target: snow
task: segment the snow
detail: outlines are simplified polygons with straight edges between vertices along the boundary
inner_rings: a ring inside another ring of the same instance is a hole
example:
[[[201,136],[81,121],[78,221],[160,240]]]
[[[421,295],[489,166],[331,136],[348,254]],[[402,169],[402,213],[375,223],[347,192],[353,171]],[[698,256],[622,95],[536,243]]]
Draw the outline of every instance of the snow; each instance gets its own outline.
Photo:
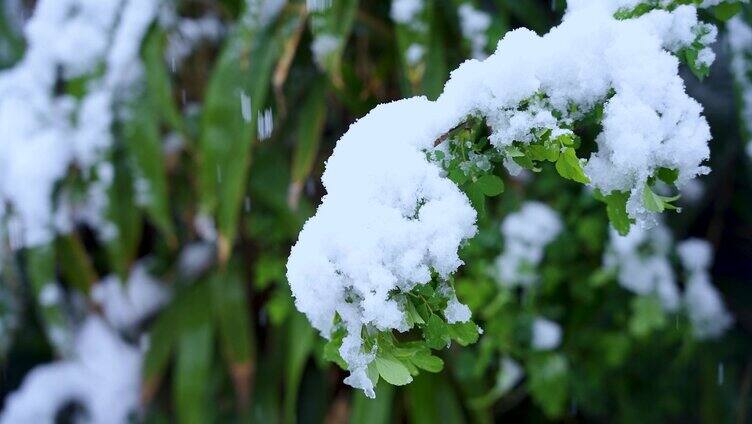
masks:
[[[684,295],[685,306],[692,326],[693,332],[698,339],[702,340],[718,338],[732,325],[733,319],[725,307],[721,295],[711,283],[709,270],[712,263],[713,250],[711,245],[706,241],[698,239],[688,239],[678,244],[677,251],[685,271],[687,279],[686,288]]]
[[[208,269],[212,265],[215,258],[215,248],[214,244],[205,242],[195,242],[186,245],[181,251],[178,261],[178,269],[181,276],[190,279],[195,278]]]
[[[149,274],[143,263],[138,263],[131,270],[127,281],[123,282],[118,276],[114,275],[107,276],[93,287],[91,295],[93,301],[101,307],[103,314],[109,323],[115,328],[122,331],[132,330],[146,318],[152,315],[170,299],[170,294],[166,287]]]
[[[561,219],[555,211],[543,203],[530,201],[523,204],[520,210],[507,216],[501,224],[501,231],[505,243],[503,252],[496,260],[497,279],[503,286],[529,286],[537,282],[538,277],[535,270],[543,258],[545,247],[555,239],[562,230]]]
[[[332,0],[306,0],[306,6],[309,11],[314,12],[318,12],[323,11],[329,8],[332,4]]]
[[[7,397],[0,418],[1,424],[30,423],[53,423],[58,411],[71,401],[80,402],[85,408],[88,421],[96,423],[119,423],[128,422],[128,417],[137,411],[139,406],[140,382],[142,351],[125,343],[99,317],[91,316],[85,322],[76,337],[75,352],[74,358],[37,367],[27,374],[20,388]]]
[[[677,253],[684,268],[693,272],[708,271],[711,265],[713,254],[712,246],[705,240],[693,238],[683,241],[677,245]]]
[[[179,19],[175,18],[175,22],[170,25],[175,27],[169,34],[165,53],[165,57],[172,68],[176,68],[181,66],[187,57],[189,57],[202,42],[216,42],[224,35],[225,29],[219,18],[213,15],[207,15],[196,19],[182,18]]]
[[[316,36],[315,36],[311,45],[311,50],[315,63],[321,68],[323,68],[326,62],[327,57],[338,49],[341,43],[341,38],[331,34],[321,34]]]
[[[715,338],[723,334],[732,322],[732,318],[726,310],[720,295],[711,283],[709,271],[712,261],[713,252],[711,246],[707,241],[699,239],[688,239],[674,245],[667,228],[662,225],[649,230],[637,229],[623,237],[612,231],[610,247],[604,258],[605,267],[618,270],[618,280],[621,286],[639,295],[657,295],[665,311],[674,312],[683,306],[691,322],[694,335],[699,339]],[[676,278],[669,260],[669,255],[674,249],[682,265],[685,275],[685,290],[681,294],[676,284]]]
[[[417,15],[423,10],[424,5],[422,0],[393,0],[391,6],[391,18],[396,22],[402,24],[407,24],[415,20]]]
[[[471,312],[468,306],[460,303],[456,296],[451,297],[444,312],[446,320],[449,324],[461,322],[468,322],[471,318]]]
[[[752,63],[752,28],[742,18],[737,16],[731,19],[728,23],[728,43],[730,47],[731,55],[731,70],[734,77],[739,94],[740,104],[740,120],[746,132],[745,135],[746,153],[752,158]]]
[[[425,54],[425,47],[419,44],[414,43],[407,48],[405,52],[405,57],[408,64],[412,66],[420,63],[423,58]]]
[[[470,43],[472,51],[472,57],[476,59],[483,59],[487,56],[485,51],[488,41],[486,33],[491,24],[491,17],[486,13],[475,8],[470,3],[464,3],[458,8],[458,12],[460,20],[460,27],[464,38]]]
[[[61,301],[62,295],[62,291],[59,286],[56,282],[49,282],[42,287],[39,294],[39,301],[40,305],[48,307],[56,304]]]
[[[10,204],[19,229],[19,247],[47,244],[59,228],[71,228],[65,225],[56,227],[53,209],[53,188],[73,164],[88,171],[105,154],[112,142],[110,129],[113,119],[112,108],[114,96],[133,83],[140,71],[139,50],[140,40],[156,12],[157,1],[151,0],[40,0],[24,29],[27,49],[22,60],[12,68],[0,73],[0,134],[4,135],[0,148],[0,199]],[[65,79],[94,75],[100,65],[105,65],[104,76],[89,81],[87,93],[80,101],[69,95],[55,93],[58,74]]]
[[[618,283],[625,289],[639,295],[656,295],[666,311],[675,312],[680,306],[680,296],[675,275],[668,256],[674,242],[666,226],[660,225],[651,229],[635,228],[626,236],[621,236],[614,230],[610,229],[610,243],[604,258],[604,267],[616,270]]]
[[[496,387],[498,388],[498,392],[504,394],[513,388],[521,381],[524,376],[524,371],[519,363],[508,357],[502,357],[499,362],[499,374],[498,372]]]
[[[708,158],[710,133],[700,105],[685,92],[677,58],[671,52],[694,42],[700,25],[695,7],[682,5],[671,11],[655,10],[631,20],[617,20],[612,15],[626,2],[571,0],[563,22],[543,37],[523,28],[507,33],[493,54],[483,61],[468,60],[453,72],[436,102],[419,96],[379,105],[349,128],[328,160],[322,180],[327,193],[314,216],[306,223],[288,259],[287,274],[297,307],[324,336],[329,336],[337,314],[348,332],[340,352],[351,374],[345,382],[373,396],[373,386],[365,372],[374,355],[363,350],[360,334],[363,327],[377,331],[406,330],[400,297],[417,285],[429,282],[434,271],[440,280],[448,278],[462,263],[457,254],[462,243],[474,235],[476,214],[465,195],[448,179],[438,164],[429,161],[426,154],[438,139],[471,116],[484,117],[491,131],[490,141],[503,155],[513,142],[530,143],[532,130],[549,129],[555,135],[570,133],[569,127],[600,103],[605,103],[602,133],[596,139],[598,150],[587,160],[584,168],[594,187],[607,194],[615,190],[630,193],[628,212],[641,228],[656,224],[654,215],[642,205],[642,191],[648,179],[661,167],[677,169],[679,186],[710,170],[702,164]],[[392,3],[392,18],[399,23],[409,22],[423,6],[421,0],[397,0]],[[538,97],[542,100],[521,111],[520,103]],[[661,294],[672,289],[661,286]]]
[[[555,349],[561,345],[562,331],[560,325],[553,321],[541,317],[537,317],[533,320],[532,329],[532,338],[531,345],[534,350],[550,350]]]

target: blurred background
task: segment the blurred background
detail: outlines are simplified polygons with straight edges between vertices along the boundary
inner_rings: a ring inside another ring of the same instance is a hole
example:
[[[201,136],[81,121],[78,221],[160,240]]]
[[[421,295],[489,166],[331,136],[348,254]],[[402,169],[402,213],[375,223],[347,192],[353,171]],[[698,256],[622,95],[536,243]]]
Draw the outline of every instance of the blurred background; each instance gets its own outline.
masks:
[[[455,423],[511,420],[529,422],[751,422],[752,380],[752,170],[748,146],[751,100],[745,98],[752,73],[752,46],[731,48],[724,15],[703,11],[720,29],[716,61],[705,81],[686,71],[687,91],[703,104],[713,133],[711,173],[683,191],[680,213],[668,211],[659,229],[638,234],[638,264],[660,258],[682,297],[681,307],[667,308],[655,295],[630,291],[629,278],[639,278],[616,259],[605,208],[578,184],[559,178],[552,166],[513,178],[503,172],[506,192],[487,201],[476,238],[462,250],[465,265],[455,278],[456,291],[484,332],[477,344],[440,351],[445,364],[441,373],[424,372],[403,388],[379,382],[375,401],[341,383],[346,374],[327,355],[326,343],[295,308],[285,276],[285,262],[302,226],[325,193],[319,180],[327,158],[348,126],[378,104],[414,95],[439,96],[450,71],[469,58],[485,58],[507,31],[523,26],[543,34],[560,21],[567,4],[561,0],[375,0],[3,0],[0,19],[0,184],[2,231],[0,304],[0,422],[74,422]],[[534,201],[544,203],[561,218],[561,232],[542,248],[542,260],[525,263],[525,273],[538,281],[537,289],[522,291],[505,283],[498,265],[510,243],[500,224]],[[697,298],[685,296],[693,271],[681,263],[680,242],[693,238],[705,239],[713,249],[712,267],[698,271],[713,284]],[[750,19],[750,7],[744,5],[739,22]],[[585,128],[580,136],[592,143],[594,132]]]

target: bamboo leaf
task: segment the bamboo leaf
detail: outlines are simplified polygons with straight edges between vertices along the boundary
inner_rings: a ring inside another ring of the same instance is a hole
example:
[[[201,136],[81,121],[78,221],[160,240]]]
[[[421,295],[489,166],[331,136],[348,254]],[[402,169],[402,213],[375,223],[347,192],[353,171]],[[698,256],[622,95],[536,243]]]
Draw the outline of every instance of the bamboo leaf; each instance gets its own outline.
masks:
[[[327,82],[322,79],[316,79],[303,104],[299,114],[296,144],[294,149],[291,176],[291,182],[289,190],[288,203],[292,209],[297,208],[299,197],[306,179],[312,171],[319,149],[326,117],[326,94]]]
[[[259,18],[245,18],[230,36],[210,80],[207,92],[204,111],[201,117],[201,132],[199,140],[200,190],[202,209],[204,213],[215,214],[220,238],[220,259],[225,262],[229,255],[229,250],[237,232],[237,222],[244,193],[251,154],[251,141],[256,138],[257,115],[266,102],[272,72],[286,40],[294,34],[303,15],[301,10],[285,9],[273,23],[265,23]]]
[[[176,299],[168,308],[160,313],[150,330],[148,348],[144,357],[142,398],[148,401],[153,398],[159,387],[161,380],[174,351],[180,329],[179,316],[179,300]]]
[[[55,299],[63,294],[56,280],[55,267],[55,251],[53,245],[44,245],[27,249],[25,255],[25,270],[33,293],[40,318],[50,345],[61,355],[68,356],[71,352],[72,332],[69,323],[61,306],[62,299]]]
[[[358,7],[358,0],[333,0],[328,6],[315,8],[310,15],[310,27],[314,38],[312,44],[314,59],[320,68],[324,70],[331,79],[334,85],[339,88],[344,87],[341,72],[341,61],[343,52],[351,31]]]
[[[144,208],[151,219],[171,244],[176,243],[174,229],[170,215],[165,164],[161,144],[158,115],[149,98],[140,98],[131,103],[129,110],[131,117],[123,123],[125,145],[134,170],[135,199],[138,204]]]
[[[285,392],[284,407],[285,423],[296,423],[296,418],[295,413],[300,382],[302,378],[306,363],[311,353],[315,337],[315,333],[305,317],[301,313],[294,312],[289,322],[286,362],[284,367],[285,371]]]
[[[104,238],[112,267],[124,281],[127,277],[128,269],[135,256],[141,236],[141,214],[136,206],[132,174],[126,163],[123,152],[117,149],[112,153],[112,162],[114,169],[114,179],[108,190],[108,207],[106,211],[107,226],[100,237]]]
[[[211,372],[211,368],[213,348],[213,332],[210,306],[206,301],[209,294],[207,285],[203,281],[187,293],[180,311],[180,331],[178,335],[173,392],[177,413],[178,421],[182,423],[204,423],[213,421],[210,412],[214,409],[210,405],[209,379]]]
[[[527,27],[541,34],[550,28],[551,23],[545,9],[540,2],[534,1],[508,0],[495,0],[500,9],[507,11],[512,15],[522,22],[523,26]]]
[[[396,37],[399,55],[403,70],[403,93],[408,94],[424,94],[431,98],[436,98],[441,92],[448,75],[446,61],[441,34],[442,30],[438,19],[437,6],[432,2],[423,2],[419,11],[407,22],[395,22]]]
[[[376,396],[375,399],[368,399],[362,392],[357,390],[353,392],[352,409],[349,422],[363,424],[386,424],[393,422],[391,416],[394,394],[394,386],[387,384],[380,384],[375,387]]]
[[[166,38],[164,32],[155,26],[150,32],[146,38],[142,50],[142,56],[146,72],[146,85],[148,89],[148,94],[151,99],[152,105],[156,108],[155,112],[159,114],[164,122],[168,123],[173,130],[181,132],[185,131],[183,120],[174,98],[172,85],[169,72],[164,57],[165,46]]]
[[[250,382],[254,367],[255,348],[254,344],[255,340],[248,311],[249,307],[243,280],[231,267],[229,270],[221,271],[214,275],[210,281],[212,293],[211,295],[213,311],[218,328],[218,333],[234,386],[239,408],[244,409],[248,407],[250,398]]]
[[[77,235],[73,234],[69,234],[58,237],[56,241],[56,249],[59,259],[61,272],[66,281],[86,295],[92,286],[98,279],[90,259],[87,254],[86,250]]]
[[[439,422],[446,423],[464,423],[465,421],[457,394],[452,386],[448,383],[446,374],[431,374],[421,373],[406,389],[410,422],[418,424],[427,424]]]

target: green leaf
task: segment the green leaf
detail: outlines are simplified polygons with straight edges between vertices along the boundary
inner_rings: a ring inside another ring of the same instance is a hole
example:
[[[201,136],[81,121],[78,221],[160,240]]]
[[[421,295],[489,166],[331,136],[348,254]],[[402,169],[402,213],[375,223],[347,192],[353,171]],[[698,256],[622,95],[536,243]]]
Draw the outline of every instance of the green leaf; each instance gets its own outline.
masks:
[[[425,322],[418,312],[414,304],[409,300],[405,304],[405,311],[408,323],[411,327],[416,324],[425,324]]]
[[[88,294],[91,287],[98,279],[96,272],[83,244],[76,234],[71,234],[59,236],[56,241],[56,249],[59,259],[60,269],[63,276],[71,285],[85,294]]]
[[[211,411],[215,409],[210,404],[210,387],[208,383],[211,375],[214,338],[212,322],[211,305],[208,301],[211,295],[209,284],[204,280],[187,289],[181,301],[179,312],[180,329],[177,338],[176,362],[174,367],[173,394],[176,407],[178,421],[184,423],[201,423],[213,421]]]
[[[652,191],[651,187],[646,183],[643,189],[643,203],[646,209],[653,212],[662,212],[666,209],[677,209],[671,202],[678,200],[680,196],[667,197],[658,195]]]
[[[629,322],[629,329],[630,333],[637,337],[645,337],[654,331],[665,327],[667,319],[664,311],[659,299],[654,296],[638,296],[633,298],[631,305],[632,313]]]
[[[345,335],[345,330],[341,328],[334,331],[329,341],[324,345],[323,356],[325,360],[336,363],[341,368],[345,370],[347,369],[347,365],[339,353],[339,348],[341,347],[343,339]]]
[[[570,147],[566,147],[561,153],[555,165],[557,171],[562,177],[584,184],[590,183],[590,179],[585,174],[580,161],[577,157],[574,149]]]
[[[433,313],[427,320],[423,335],[428,346],[433,349],[443,349],[450,343],[450,331],[449,326],[445,321]]]
[[[487,174],[480,177],[475,183],[483,194],[489,197],[493,197],[498,195],[502,193],[504,189],[504,185],[503,181],[499,176]]]
[[[699,56],[699,49],[695,47],[690,47],[682,49],[679,53],[679,56],[688,66],[693,74],[701,81],[705,78],[709,76],[710,70],[708,66],[704,64],[698,64],[697,60]]]
[[[54,348],[57,353],[63,356],[67,356],[71,354],[70,338],[73,336],[71,326],[62,307],[62,299],[56,299],[52,302],[43,300],[45,290],[57,290],[62,297],[62,289],[58,284],[56,279],[55,258],[55,250],[53,245],[43,245],[30,248],[25,251],[25,269],[35,301],[38,315],[43,326],[50,345]]]
[[[311,14],[309,21],[315,44],[316,37],[326,37],[327,42],[334,42],[318,60],[318,65],[323,68],[337,87],[343,87],[341,71],[341,62],[343,51],[351,33],[358,6],[358,0],[333,0],[328,6],[316,8]]]
[[[479,216],[484,216],[486,212],[486,196],[483,191],[481,187],[477,184],[470,184],[466,190],[467,195],[472,205],[477,211]]]
[[[182,423],[202,423],[211,422],[209,388],[208,384],[211,368],[211,363],[213,336],[209,319],[197,326],[182,329],[179,337],[175,369],[174,392],[176,409],[178,421]]]
[[[215,274],[208,280],[211,288],[211,304],[222,348],[234,386],[239,404],[246,408],[249,400],[251,372],[254,366],[255,348],[255,338],[249,315],[249,306],[243,279],[234,268],[230,267]]]
[[[410,383],[413,379],[407,367],[401,362],[392,356],[377,356],[375,359],[375,364],[380,376],[387,382],[393,385],[401,386]]]
[[[461,346],[467,346],[476,342],[479,338],[480,332],[478,326],[472,320],[467,322],[450,324],[449,327],[449,332],[452,338],[458,342]]]
[[[527,370],[529,375],[528,386],[530,393],[536,404],[540,405],[547,417],[552,418],[561,417],[564,413],[567,405],[568,383],[568,365],[565,357],[561,354],[546,354],[545,356],[534,358],[528,363]]]
[[[723,2],[715,6],[712,10],[714,16],[719,20],[724,22],[729,20],[736,15],[742,11],[743,7],[741,2]]]
[[[676,169],[662,167],[657,170],[656,175],[659,179],[667,184],[671,184],[675,183],[679,175],[679,171]]]
[[[299,113],[296,142],[293,153],[290,188],[288,202],[292,206],[296,206],[305,181],[311,172],[317,157],[326,118],[326,93],[327,83],[325,79],[319,78],[314,82],[303,103]]]
[[[432,374],[423,373],[415,378],[414,382],[404,389],[408,406],[407,411],[410,424],[432,424],[436,423],[449,424],[458,424],[465,423],[459,394],[450,382],[448,373]]]
[[[108,190],[108,201],[106,213],[106,218],[111,227],[107,231],[113,233],[106,236],[106,245],[112,268],[124,281],[127,277],[128,269],[134,258],[140,241],[142,216],[135,202],[135,195],[133,191],[133,177],[131,171],[127,165],[122,151],[116,149],[112,154],[111,162],[114,168],[114,179]]]
[[[315,332],[308,322],[304,315],[296,312],[293,313],[289,322],[287,349],[285,364],[285,395],[284,402],[285,422],[290,423],[295,423],[295,415],[298,397],[298,391],[305,367],[307,361],[312,351],[315,338]]]
[[[430,354],[429,350],[425,350],[417,352],[410,360],[413,364],[419,368],[434,373],[439,372],[444,368],[444,363],[442,359],[436,356]]]
[[[142,54],[145,70],[148,95],[152,104],[155,108],[154,112],[160,115],[163,120],[168,123],[174,131],[185,132],[181,113],[176,104],[169,72],[165,60],[165,53],[166,35],[158,26],[154,26],[146,38],[142,50]]]
[[[250,18],[243,20],[229,37],[209,82],[202,115],[198,154],[201,207],[203,213],[215,214],[220,239],[219,256],[223,262],[229,257],[229,251],[237,233],[237,223],[246,188],[248,169],[251,157],[251,142],[256,139],[257,115],[265,107],[272,71],[285,43],[293,34],[302,21],[305,8],[285,8],[275,21],[262,26],[260,18]]]
[[[375,399],[369,399],[359,390],[353,390],[352,407],[350,418],[350,423],[367,424],[388,424],[394,421],[391,419],[394,394],[394,386],[387,384],[376,385],[375,391],[376,395]]]
[[[443,34],[447,31],[442,26],[439,17],[440,8],[433,2],[422,2],[422,7],[409,23],[395,23],[396,40],[400,60],[403,69],[402,80],[403,93],[407,95],[422,94],[434,100],[442,91],[448,76],[447,64],[443,42]],[[410,48],[414,57],[409,57],[408,52]],[[416,55],[417,50],[420,54]]]
[[[634,220],[629,217],[626,207],[627,202],[629,197],[628,193],[618,191],[614,191],[605,197],[599,190],[595,190],[595,195],[596,199],[605,202],[607,206],[607,213],[610,223],[619,234],[623,236],[628,234],[630,227]]]
[[[547,11],[542,5],[548,3],[541,3],[528,1],[510,0],[496,0],[496,3],[501,10],[506,10],[522,22],[523,26],[530,28],[541,34],[550,29],[550,22]]]
[[[144,93],[129,104],[128,110],[131,117],[123,122],[123,137],[128,155],[133,167],[136,202],[145,208],[148,215],[171,244],[176,243],[173,224],[170,214],[169,199],[167,187],[167,178],[164,161],[157,109],[152,105],[148,95]]]
[[[149,332],[149,341],[148,348],[144,356],[143,375],[143,397],[148,400],[152,398],[157,391],[163,375],[175,349],[177,341],[177,336],[180,331],[179,312],[179,301],[175,300],[168,308],[164,310],[158,315]]]

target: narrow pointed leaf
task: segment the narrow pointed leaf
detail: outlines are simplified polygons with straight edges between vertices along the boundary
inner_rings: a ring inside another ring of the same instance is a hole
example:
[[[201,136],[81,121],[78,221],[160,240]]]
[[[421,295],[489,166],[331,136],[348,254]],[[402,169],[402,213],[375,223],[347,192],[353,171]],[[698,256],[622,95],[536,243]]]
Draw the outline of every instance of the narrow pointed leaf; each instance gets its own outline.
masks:
[[[314,59],[319,67],[324,70],[331,79],[335,86],[342,87],[341,62],[342,54],[351,32],[358,7],[358,0],[333,0],[330,5],[322,2],[322,6],[318,7],[311,11],[310,26],[313,36],[312,47]]]
[[[212,293],[211,295],[213,311],[217,325],[218,335],[220,339],[223,355],[228,363],[228,368],[233,381],[239,405],[243,409],[248,406],[250,391],[250,382],[253,371],[255,351],[253,344],[255,340],[248,312],[249,308],[243,279],[231,268],[229,270],[221,271],[214,275],[210,281]]]
[[[326,92],[327,84],[325,80],[319,78],[313,85],[305,100],[299,113],[296,143],[294,148],[291,175],[291,183],[289,191],[288,203],[293,207],[297,206],[298,200],[303,186],[313,167],[318,153],[326,117]]]

